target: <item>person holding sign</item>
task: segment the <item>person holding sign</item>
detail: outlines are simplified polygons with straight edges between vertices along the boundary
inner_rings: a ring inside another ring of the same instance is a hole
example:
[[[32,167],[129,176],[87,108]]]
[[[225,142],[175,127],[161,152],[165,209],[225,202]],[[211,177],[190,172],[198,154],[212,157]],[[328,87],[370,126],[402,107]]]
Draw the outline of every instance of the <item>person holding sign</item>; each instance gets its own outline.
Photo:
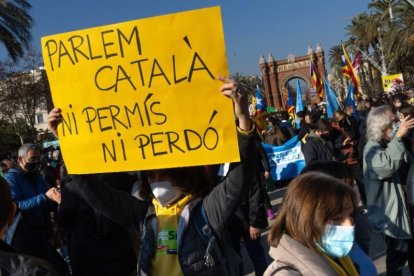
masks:
[[[232,99],[238,123],[238,138],[241,161],[237,163],[232,163],[226,178],[211,190],[208,176],[203,167],[192,167],[155,170],[143,172],[142,191],[142,196],[147,197],[150,201],[142,201],[125,193],[114,190],[102,184],[96,175],[72,175],[72,181],[66,184],[67,188],[79,194],[95,209],[127,228],[144,229],[138,272],[144,275],[238,275],[238,258],[229,245],[227,237],[227,223],[233,215],[239,204],[246,196],[253,178],[256,162],[257,150],[255,146],[256,133],[249,115],[247,94],[245,90],[234,81],[223,77],[218,77],[224,83],[220,90],[223,95]],[[61,120],[61,112],[59,108],[55,108],[49,113],[48,120],[49,128],[55,133]]]

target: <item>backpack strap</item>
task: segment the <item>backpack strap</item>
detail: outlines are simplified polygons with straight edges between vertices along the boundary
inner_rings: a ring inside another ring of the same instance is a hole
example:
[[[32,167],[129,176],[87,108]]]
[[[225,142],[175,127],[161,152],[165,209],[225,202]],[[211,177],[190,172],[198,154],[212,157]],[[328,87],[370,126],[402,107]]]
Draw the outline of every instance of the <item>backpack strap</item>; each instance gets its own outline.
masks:
[[[219,260],[223,260],[222,255],[220,252],[219,247],[216,241],[216,237],[213,235],[212,230],[209,224],[206,211],[201,201],[196,208],[194,218],[194,220],[197,231],[207,247],[204,256],[204,265],[207,267],[213,267],[215,264],[215,259],[213,255],[217,256]]]

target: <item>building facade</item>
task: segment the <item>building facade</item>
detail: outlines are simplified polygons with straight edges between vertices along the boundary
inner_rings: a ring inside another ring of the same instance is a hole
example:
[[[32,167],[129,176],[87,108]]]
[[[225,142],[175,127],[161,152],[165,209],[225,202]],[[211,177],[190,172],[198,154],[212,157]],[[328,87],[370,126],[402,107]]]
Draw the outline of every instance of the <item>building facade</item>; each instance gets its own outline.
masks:
[[[266,60],[262,55],[259,61],[265,93],[266,101],[267,106],[272,106],[276,108],[276,110],[287,110],[287,90],[289,85],[290,91],[294,95],[296,95],[296,89],[291,84],[293,80],[301,80],[301,88],[303,84],[306,89],[302,89],[302,93],[308,103],[312,101],[318,101],[314,92],[310,71],[310,61],[312,60],[316,66],[320,76],[326,77],[327,72],[326,72],[324,51],[318,43],[315,52],[310,46],[307,54],[297,57],[291,54],[285,59],[275,61],[271,53]]]

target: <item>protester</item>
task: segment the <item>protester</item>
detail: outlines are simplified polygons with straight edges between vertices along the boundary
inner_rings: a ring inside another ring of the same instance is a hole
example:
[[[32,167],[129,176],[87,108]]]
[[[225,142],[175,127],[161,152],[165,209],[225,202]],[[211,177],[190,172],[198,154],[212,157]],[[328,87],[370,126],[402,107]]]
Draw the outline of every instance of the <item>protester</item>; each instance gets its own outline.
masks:
[[[362,205],[360,193],[354,177],[352,169],[344,163],[336,161],[332,161],[330,162],[319,162],[308,165],[302,170],[302,174],[309,172],[321,172],[340,180],[354,189],[357,206],[352,216],[355,226],[355,241],[349,255],[360,275],[378,275],[374,264],[369,257],[369,251],[372,232],[372,228],[367,216],[366,211]]]
[[[358,135],[355,128],[351,123],[350,117],[346,113],[341,110],[334,111],[335,128],[339,134],[334,141],[334,146],[337,151],[336,156],[338,160],[343,162],[347,164],[352,170],[364,203],[366,200],[365,189],[363,181],[363,176],[361,168],[358,157]]]
[[[319,119],[315,124],[311,124],[311,128],[309,134],[305,136],[302,140],[302,152],[304,156],[306,164],[311,164],[312,162],[323,161],[334,161],[334,150],[332,142],[330,140],[330,135],[331,127],[327,121],[323,119]]]
[[[7,229],[12,223],[14,219],[17,207],[13,201],[11,195],[11,191],[6,181],[0,176],[0,275],[43,275],[45,276],[58,275],[50,265],[46,261],[16,252],[13,248],[3,241],[3,236]]]
[[[266,252],[261,243],[261,233],[268,225],[264,205],[264,195],[259,183],[260,179],[256,176],[253,181],[253,184],[250,189],[248,197],[241,205],[236,212],[229,224],[229,231],[233,246],[238,255],[242,258],[240,246],[240,239],[243,239],[243,243],[255,269],[255,275],[260,276],[264,273],[268,265],[266,258]],[[243,267],[241,263],[241,272]]]
[[[59,183],[58,182],[54,173],[51,167],[50,166],[50,162],[48,161],[48,157],[45,155],[43,155],[40,159],[40,167],[39,171],[42,176],[46,182],[49,186],[57,188]]]
[[[301,140],[309,133],[310,129],[311,120],[310,118],[310,114],[304,111],[300,111],[296,113],[296,115],[298,118],[300,122],[300,126],[298,130],[298,139]]]
[[[50,213],[56,208],[52,202],[60,202],[60,193],[54,188],[50,188],[38,171],[41,151],[38,146],[31,144],[25,144],[18,150],[18,167],[9,170],[5,176],[6,180],[10,186],[13,200],[17,203],[19,210],[22,214],[21,219],[14,221],[17,225],[8,231],[10,245],[19,252],[44,259],[48,261],[61,273],[66,271],[66,265],[55,249],[51,245],[48,241],[52,238],[53,230]]]
[[[263,131],[262,136],[263,134],[263,139],[265,143],[275,146],[280,146],[284,144],[287,140],[278,124],[276,119],[272,117],[269,117],[267,121],[267,130]]]
[[[1,169],[3,173],[4,174],[5,174],[11,169],[16,167],[16,165],[14,161],[10,159],[5,159],[1,161]]]
[[[414,155],[414,130],[412,127],[403,138],[403,141],[406,148],[410,153]],[[400,114],[399,119],[399,120],[403,120],[405,117],[410,116],[410,118],[414,118],[414,106],[412,105],[404,105],[402,106],[401,106],[399,114]]]
[[[69,258],[73,276],[83,275],[130,275],[136,271],[137,258],[133,250],[131,240],[127,229],[110,220],[97,211],[93,210],[80,195],[73,192],[65,187],[65,183],[71,181],[70,176],[62,179],[62,194],[57,216],[57,221],[64,234],[65,245],[67,245]],[[133,179],[126,173],[98,174],[99,180],[111,187],[126,193],[131,193],[132,189]]]
[[[413,242],[408,211],[404,191],[399,176],[398,171],[403,161],[407,161],[408,156],[402,140],[406,134],[414,125],[414,118],[405,117],[401,120],[399,129],[395,132],[393,126],[395,117],[390,106],[380,106],[372,110],[369,114],[367,120],[367,143],[364,149],[363,160],[364,179],[367,199],[368,216],[372,224],[374,230],[381,232],[384,236],[387,247],[386,256],[386,266],[388,275],[402,275],[402,269],[407,261],[411,272],[414,273],[414,265]]]
[[[271,174],[271,170],[270,163],[265,150],[262,145],[259,137],[257,137],[256,142],[258,153],[258,157],[257,168],[256,172],[255,181],[257,181],[258,187],[260,188],[261,192],[264,202],[264,207],[266,208],[266,212],[268,219],[274,219],[273,211],[270,199],[267,191],[268,187],[265,186],[265,183],[270,183],[275,184],[272,178]]]
[[[141,275],[238,275],[238,267],[237,254],[230,248],[227,236],[227,224],[239,205],[245,198],[251,185],[256,164],[255,130],[249,116],[247,94],[245,90],[234,81],[220,77],[225,83],[221,88],[221,93],[233,100],[238,123],[238,133],[241,162],[231,164],[229,171],[223,182],[211,190],[203,167],[178,168],[149,171],[143,173],[141,192],[142,196],[151,200],[152,205],[147,202],[141,201],[130,195],[107,187],[101,183],[96,175],[72,176],[72,181],[66,184],[66,187],[79,194],[94,208],[125,227],[130,228],[134,227],[141,233],[140,226],[143,222],[143,239],[139,263]],[[51,130],[55,132],[57,123],[61,121],[60,110],[55,107],[48,116],[48,123]]]
[[[270,255],[274,260],[263,275],[359,275],[348,255],[353,245],[354,239],[354,228],[351,216],[356,207],[355,197],[353,189],[341,181],[321,173],[310,172],[297,177],[290,183],[273,226],[269,234]]]
[[[289,115],[287,111],[281,111],[277,113],[278,118],[280,121],[279,125],[284,136],[285,136],[286,140],[288,140],[295,136],[296,134],[294,129],[292,125],[289,121]]]

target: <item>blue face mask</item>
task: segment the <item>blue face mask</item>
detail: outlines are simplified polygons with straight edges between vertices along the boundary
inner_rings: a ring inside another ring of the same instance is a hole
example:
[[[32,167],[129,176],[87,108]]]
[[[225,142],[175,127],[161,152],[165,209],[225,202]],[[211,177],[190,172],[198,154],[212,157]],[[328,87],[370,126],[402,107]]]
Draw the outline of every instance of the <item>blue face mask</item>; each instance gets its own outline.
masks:
[[[354,241],[354,226],[343,226],[337,225],[327,224],[325,230],[325,231],[322,235],[321,240],[318,246],[323,252],[330,256],[334,258],[342,258],[348,255],[353,245]]]
[[[270,133],[273,129],[274,128],[270,125],[268,125],[267,128]]]

